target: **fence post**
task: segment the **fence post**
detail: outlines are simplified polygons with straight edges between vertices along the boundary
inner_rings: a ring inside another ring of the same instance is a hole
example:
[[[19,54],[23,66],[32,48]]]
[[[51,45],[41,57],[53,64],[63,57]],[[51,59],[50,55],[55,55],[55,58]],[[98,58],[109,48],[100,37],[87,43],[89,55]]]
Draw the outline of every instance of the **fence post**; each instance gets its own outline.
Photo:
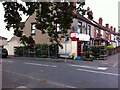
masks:
[[[24,46],[23,49],[23,55],[25,58],[24,51]]]
[[[35,56],[35,44],[34,46],[34,58]]]
[[[48,57],[50,57],[50,53],[49,46],[51,45],[48,45]]]
[[[41,58],[42,56],[42,44],[41,46]]]
[[[55,44],[56,50],[56,58],[58,58],[58,44]]]

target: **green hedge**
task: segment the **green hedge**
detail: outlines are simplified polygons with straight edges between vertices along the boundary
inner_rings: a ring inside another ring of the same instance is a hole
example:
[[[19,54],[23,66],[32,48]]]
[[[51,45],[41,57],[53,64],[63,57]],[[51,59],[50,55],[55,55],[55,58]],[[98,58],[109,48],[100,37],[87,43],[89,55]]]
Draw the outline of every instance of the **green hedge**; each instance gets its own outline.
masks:
[[[114,46],[113,45],[109,45],[108,44],[107,49],[114,49]]]
[[[58,57],[58,45],[56,44],[50,44],[52,45],[44,44],[38,44],[31,47],[27,46],[18,47],[14,47],[14,52],[15,56],[19,56],[32,57]]]

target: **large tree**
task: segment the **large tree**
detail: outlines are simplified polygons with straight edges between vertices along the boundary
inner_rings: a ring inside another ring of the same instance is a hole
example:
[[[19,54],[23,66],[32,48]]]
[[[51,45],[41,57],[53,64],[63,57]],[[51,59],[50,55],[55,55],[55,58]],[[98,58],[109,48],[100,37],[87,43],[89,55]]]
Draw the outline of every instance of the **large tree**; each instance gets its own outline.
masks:
[[[3,1],[2,3],[5,11],[5,15],[4,16],[6,24],[7,24],[6,27],[8,30],[12,27],[14,28],[14,34],[19,37],[21,37],[20,41],[28,43],[25,41],[30,39],[21,33],[23,32],[20,31],[20,25],[22,18],[20,13],[22,12],[22,13],[27,15],[29,16],[33,14],[34,13],[36,13],[36,28],[42,31],[43,34],[48,33],[51,42],[54,42],[60,45],[60,42],[61,38],[66,37],[64,36],[68,37],[68,33],[66,32],[70,29],[71,25],[72,21],[73,23],[73,18],[77,18],[75,13],[72,11],[76,10],[76,5],[75,7],[74,2],[24,2],[24,0],[21,0],[25,3],[25,7],[24,5],[17,2],[5,2]],[[85,4],[86,3],[82,3],[78,2],[79,6],[77,9],[82,15],[86,15],[85,14],[87,10],[85,9],[83,9],[83,7]],[[57,32],[57,24],[59,24],[61,32]],[[28,39],[24,39],[24,38],[28,38]]]

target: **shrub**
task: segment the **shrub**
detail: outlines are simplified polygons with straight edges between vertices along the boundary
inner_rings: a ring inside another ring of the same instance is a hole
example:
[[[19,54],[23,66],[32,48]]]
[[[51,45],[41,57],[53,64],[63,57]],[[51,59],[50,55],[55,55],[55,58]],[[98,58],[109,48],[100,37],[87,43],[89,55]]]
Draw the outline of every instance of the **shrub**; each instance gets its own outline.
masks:
[[[108,44],[107,49],[114,49],[114,46],[113,45],[109,45]]]

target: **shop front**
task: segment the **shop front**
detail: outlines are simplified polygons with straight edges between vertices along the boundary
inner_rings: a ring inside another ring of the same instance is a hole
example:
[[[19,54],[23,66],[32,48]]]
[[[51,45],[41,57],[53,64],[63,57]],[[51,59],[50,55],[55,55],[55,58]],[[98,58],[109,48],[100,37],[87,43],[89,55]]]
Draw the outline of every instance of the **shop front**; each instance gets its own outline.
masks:
[[[72,52],[73,54],[74,52],[75,56],[81,56],[83,52],[83,48],[84,44],[91,42],[90,41],[90,36],[85,34],[79,34],[75,32],[71,32],[70,35],[71,40],[72,44]]]

